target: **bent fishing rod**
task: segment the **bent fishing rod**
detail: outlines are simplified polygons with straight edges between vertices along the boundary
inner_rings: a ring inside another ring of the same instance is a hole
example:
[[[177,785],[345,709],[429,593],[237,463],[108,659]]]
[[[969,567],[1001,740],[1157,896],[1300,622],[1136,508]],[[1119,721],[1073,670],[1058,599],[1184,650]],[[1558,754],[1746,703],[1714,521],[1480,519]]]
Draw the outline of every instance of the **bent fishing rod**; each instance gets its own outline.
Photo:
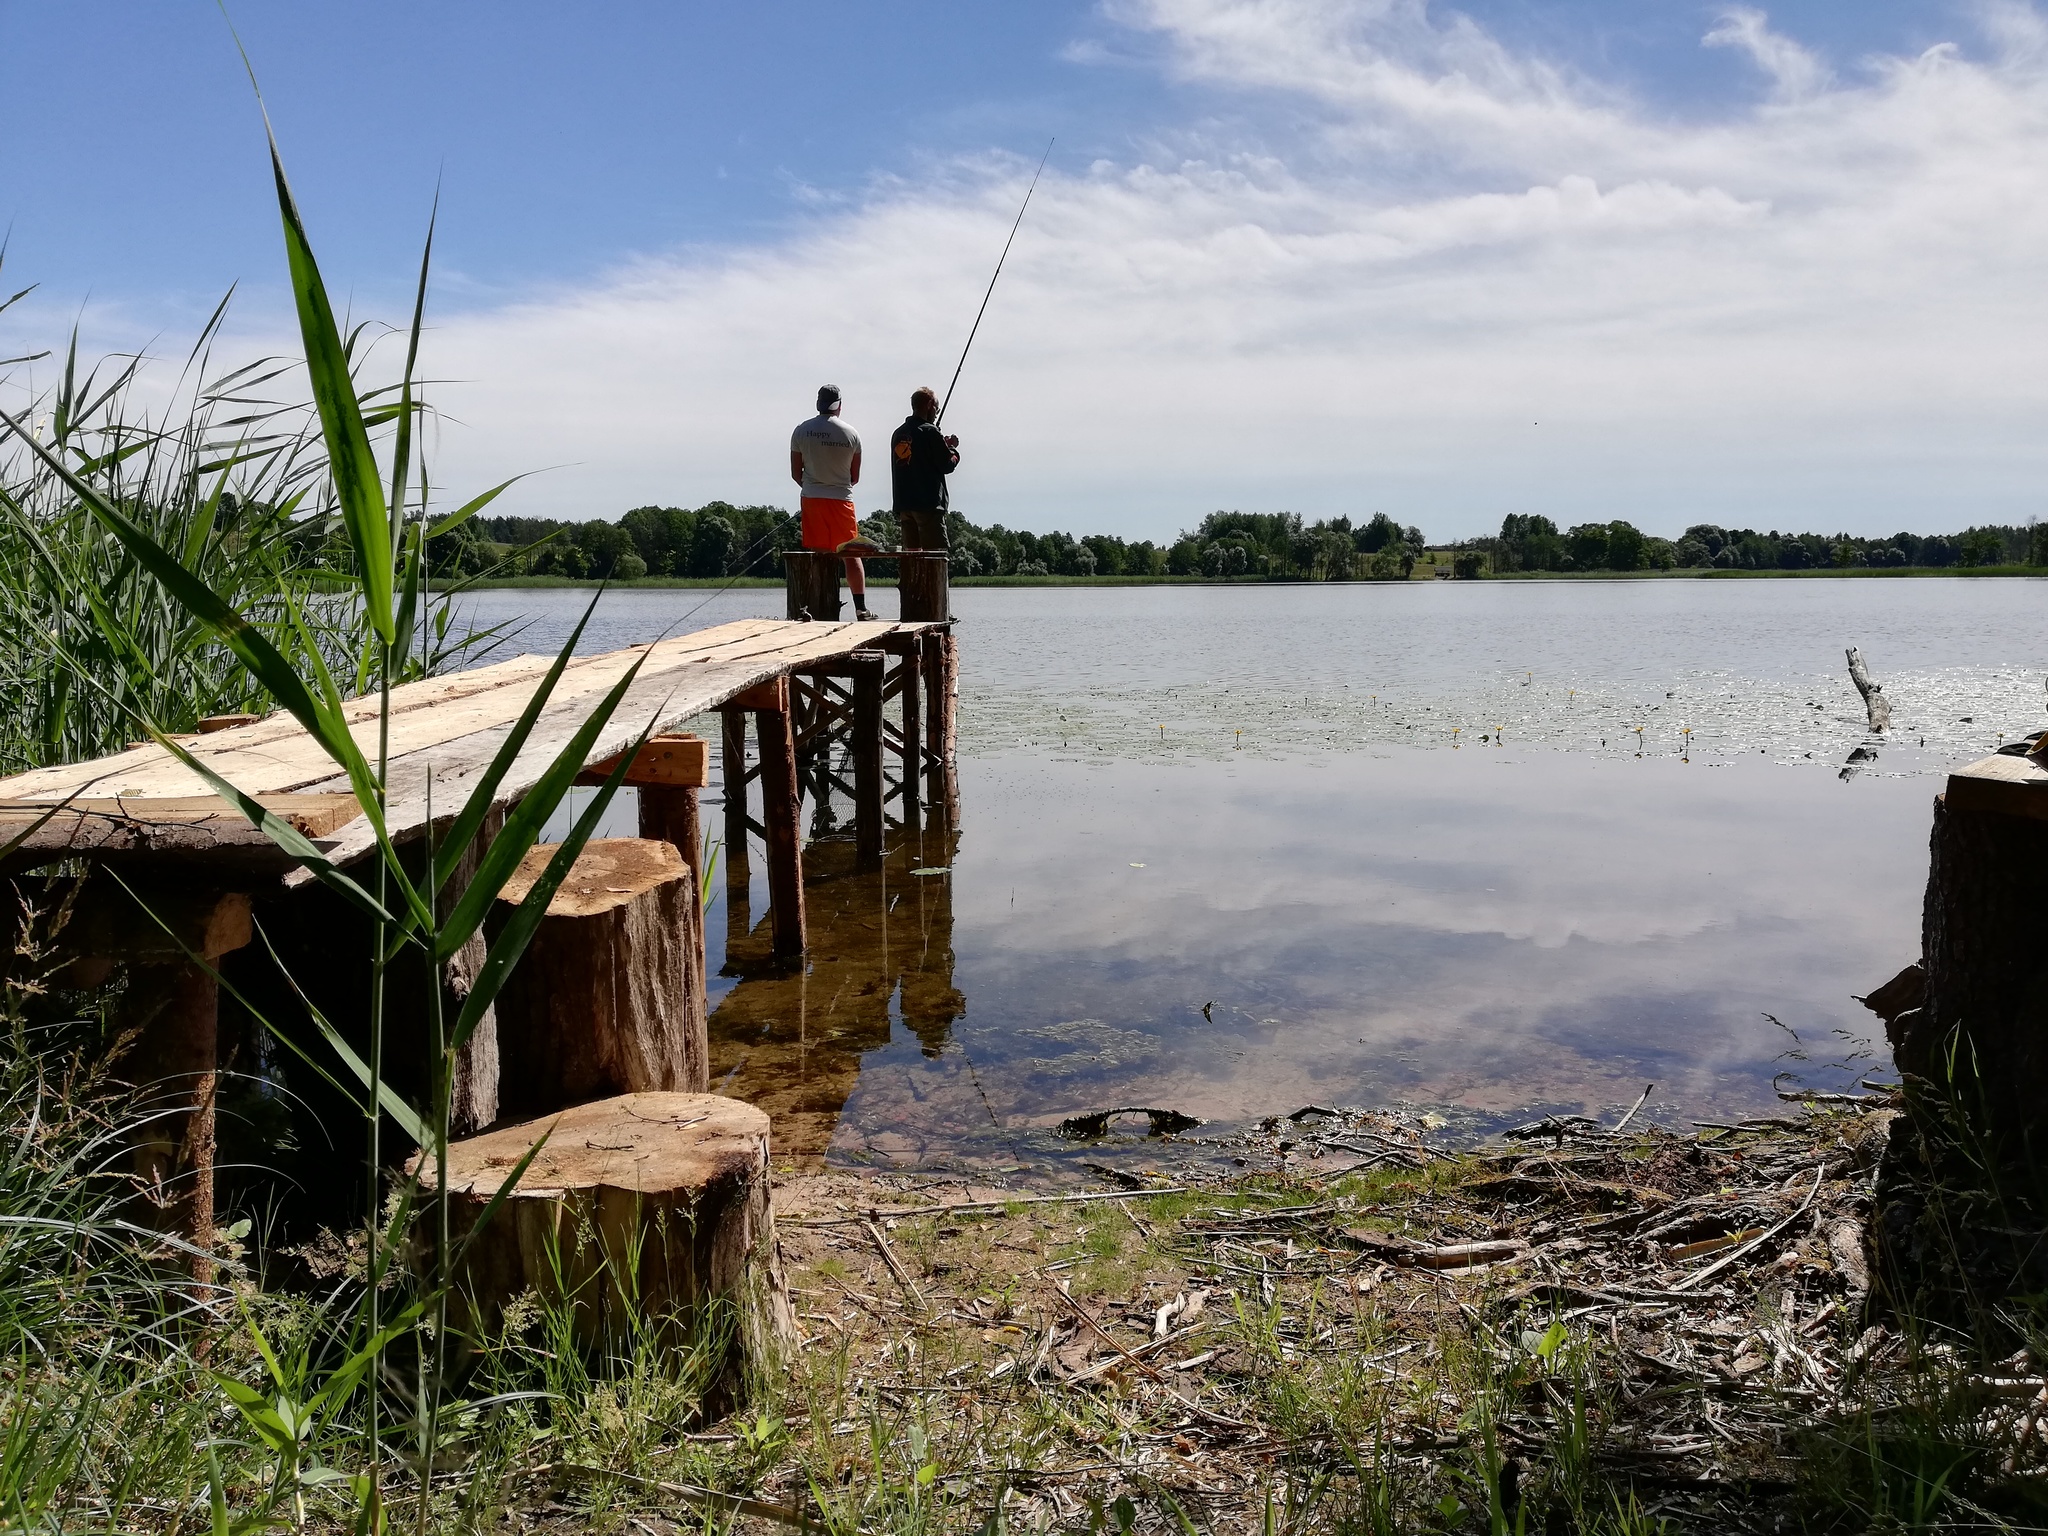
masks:
[[[934,423],[942,425],[946,409],[978,330],[1016,234],[1056,139],[1048,141],[1048,147],[1031,181],[998,261],[955,370]]]

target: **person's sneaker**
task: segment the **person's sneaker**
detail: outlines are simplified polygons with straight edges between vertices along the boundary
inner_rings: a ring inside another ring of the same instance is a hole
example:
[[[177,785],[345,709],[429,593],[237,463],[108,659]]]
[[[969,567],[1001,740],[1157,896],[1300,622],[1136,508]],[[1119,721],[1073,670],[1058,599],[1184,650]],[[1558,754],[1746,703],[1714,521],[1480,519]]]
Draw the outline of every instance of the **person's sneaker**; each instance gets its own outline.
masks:
[[[856,621],[863,622],[878,622],[878,615],[864,607],[856,607]]]

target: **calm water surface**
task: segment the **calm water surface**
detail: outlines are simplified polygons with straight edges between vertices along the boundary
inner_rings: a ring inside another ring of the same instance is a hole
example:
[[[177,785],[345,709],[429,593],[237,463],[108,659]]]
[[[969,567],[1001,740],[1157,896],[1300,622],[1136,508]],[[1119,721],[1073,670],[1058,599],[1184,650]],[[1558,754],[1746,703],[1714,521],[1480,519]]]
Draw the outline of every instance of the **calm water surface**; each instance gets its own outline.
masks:
[[[2048,587],[2032,581],[1850,581],[961,590],[963,824],[956,835],[898,833],[880,874],[854,874],[842,806],[810,809],[812,962],[798,978],[768,972],[760,864],[746,910],[722,894],[711,915],[714,1077],[771,1110],[785,1151],[891,1164],[1029,1166],[1064,1154],[1050,1127],[1069,1114],[1121,1104],[1167,1105],[1226,1126],[1311,1103],[1423,1103],[1472,1132],[1557,1109],[1600,1113],[1657,1084],[1648,1112],[1671,1122],[1767,1109],[1777,1073],[1832,1087],[1888,1066],[1859,994],[1917,955],[1929,805],[1943,771],[2043,723]],[[779,590],[635,591],[608,595],[584,642],[593,651],[779,609]],[[523,624],[518,650],[558,645],[587,595],[520,591],[479,595],[477,617]],[[1841,651],[1855,643],[1894,700],[1893,740],[1844,778],[1843,762],[1866,738]]]

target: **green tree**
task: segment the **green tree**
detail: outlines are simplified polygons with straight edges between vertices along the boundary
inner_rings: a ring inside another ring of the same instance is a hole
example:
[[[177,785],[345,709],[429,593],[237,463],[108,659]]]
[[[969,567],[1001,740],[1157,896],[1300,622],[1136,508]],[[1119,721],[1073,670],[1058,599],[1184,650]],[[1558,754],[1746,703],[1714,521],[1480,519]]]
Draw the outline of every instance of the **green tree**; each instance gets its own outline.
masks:
[[[1565,536],[1566,552],[1573,568],[1587,570],[1606,568],[1608,558],[1609,525],[1598,523],[1576,525]]]
[[[1646,568],[1648,562],[1645,537],[1633,524],[1623,520],[1616,520],[1607,525],[1606,553],[1602,563],[1606,568],[1618,571],[1632,571]]]
[[[726,574],[728,561],[735,547],[735,532],[730,522],[706,508],[697,515],[688,557],[688,574],[695,577],[713,577]]]
[[[1966,567],[1980,567],[2004,563],[2006,554],[2005,541],[1999,529],[1974,527],[1965,531],[1958,540],[1956,564]]]

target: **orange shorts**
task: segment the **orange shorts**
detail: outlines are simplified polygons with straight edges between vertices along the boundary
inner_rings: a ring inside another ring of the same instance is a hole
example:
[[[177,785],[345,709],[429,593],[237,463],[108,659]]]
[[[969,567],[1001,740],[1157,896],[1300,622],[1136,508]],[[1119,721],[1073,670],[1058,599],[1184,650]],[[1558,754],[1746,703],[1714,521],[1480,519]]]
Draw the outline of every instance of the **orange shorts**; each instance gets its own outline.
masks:
[[[833,551],[857,534],[857,515],[854,501],[804,497],[801,501],[801,540],[803,549]]]

